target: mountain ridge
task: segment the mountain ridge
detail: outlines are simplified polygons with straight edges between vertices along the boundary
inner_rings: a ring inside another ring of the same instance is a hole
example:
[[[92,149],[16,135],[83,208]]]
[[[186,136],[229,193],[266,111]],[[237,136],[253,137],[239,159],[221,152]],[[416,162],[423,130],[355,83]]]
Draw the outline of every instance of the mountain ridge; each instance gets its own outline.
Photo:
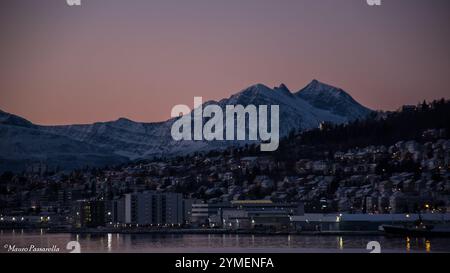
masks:
[[[56,125],[52,126],[34,124],[20,117],[0,111],[0,147],[6,149],[7,145],[17,145],[13,138],[14,133],[20,137],[22,133],[26,136],[20,144],[21,153],[14,154],[13,150],[9,151],[7,159],[15,160],[20,155],[26,154],[26,150],[35,151],[27,142],[36,144],[41,137],[43,147],[51,147],[52,150],[42,150],[41,153],[55,157],[66,155],[66,151],[57,149],[62,146],[52,145],[50,136],[54,136],[61,142],[67,142],[68,147],[80,147],[79,155],[91,152],[97,157],[104,155],[108,157],[118,156],[119,161],[186,154],[198,151],[205,151],[224,148],[229,146],[242,145],[246,142],[228,141],[216,141],[212,142],[200,141],[174,141],[171,137],[170,130],[172,125],[179,117],[160,122],[150,123],[138,122],[122,117],[113,121],[99,122],[88,124]],[[223,110],[226,105],[280,105],[280,137],[285,136],[292,131],[300,131],[315,128],[323,121],[340,124],[364,118],[372,111],[356,102],[351,96],[341,89],[314,80],[298,92],[292,93],[285,84],[281,84],[277,87],[271,88],[263,84],[252,85],[218,102],[212,101],[206,102],[202,105],[217,103]],[[11,134],[15,126],[29,128],[33,133],[17,130]],[[70,150],[73,154],[73,161],[79,160],[76,149]],[[29,139],[29,134],[34,136],[33,140]],[[4,133],[7,126],[9,134]]]

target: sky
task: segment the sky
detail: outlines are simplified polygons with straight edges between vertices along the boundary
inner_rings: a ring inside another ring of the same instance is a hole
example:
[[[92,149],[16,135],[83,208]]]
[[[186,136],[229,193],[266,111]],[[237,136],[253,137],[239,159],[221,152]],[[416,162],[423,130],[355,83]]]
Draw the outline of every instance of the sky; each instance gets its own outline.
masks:
[[[380,7],[368,6],[365,0],[128,0],[81,0],[81,7],[69,7],[64,0],[5,0],[0,3],[0,109],[23,117],[37,124],[68,124],[115,120],[120,117],[145,122],[163,121],[169,118],[172,107],[177,104],[193,105],[193,96],[217,100],[227,97],[253,84],[260,83],[273,87],[284,83],[295,93],[314,79],[342,88],[363,105],[376,110],[394,110],[405,104],[415,104],[419,101],[450,97],[450,0],[383,0]]]

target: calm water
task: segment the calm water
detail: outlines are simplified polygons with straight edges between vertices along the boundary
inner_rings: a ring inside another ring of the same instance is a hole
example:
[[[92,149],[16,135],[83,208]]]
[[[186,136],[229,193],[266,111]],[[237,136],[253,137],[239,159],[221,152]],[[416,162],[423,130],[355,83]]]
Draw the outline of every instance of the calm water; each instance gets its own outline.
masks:
[[[227,252],[240,252],[244,253],[257,252],[261,253],[268,252],[279,252],[283,253],[302,252],[368,252],[365,247],[369,241],[378,241],[381,245],[382,252],[450,252],[450,238],[389,238],[382,236],[314,236],[292,235],[269,236],[255,235],[230,235],[206,234],[196,235],[186,234],[180,235],[114,234],[96,235],[76,234],[45,234],[45,232],[32,232],[20,230],[5,230],[0,232],[0,253],[8,252],[8,246],[15,245],[18,249],[32,246],[43,248],[59,248],[61,252],[68,252],[65,247],[69,241],[78,241],[81,246],[81,252],[134,252],[157,253],[161,252],[188,253]]]

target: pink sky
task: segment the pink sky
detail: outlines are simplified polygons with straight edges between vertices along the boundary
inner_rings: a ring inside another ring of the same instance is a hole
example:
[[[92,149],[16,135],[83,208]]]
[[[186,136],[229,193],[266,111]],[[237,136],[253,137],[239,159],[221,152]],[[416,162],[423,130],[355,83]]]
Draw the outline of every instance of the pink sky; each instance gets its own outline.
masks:
[[[2,0],[0,12],[0,109],[19,115],[39,124],[67,124],[114,120],[123,116],[138,121],[160,121],[169,118],[171,107],[180,103],[192,105],[194,96],[203,96],[204,100],[225,98],[252,84],[262,83],[272,87],[284,83],[293,91],[299,90],[314,78],[342,88],[363,104],[373,109],[393,110],[404,104],[414,104],[425,99],[449,98],[450,73],[450,0],[384,0],[382,7],[370,7],[362,0],[157,0],[84,0],[81,7],[67,7],[64,0]]]

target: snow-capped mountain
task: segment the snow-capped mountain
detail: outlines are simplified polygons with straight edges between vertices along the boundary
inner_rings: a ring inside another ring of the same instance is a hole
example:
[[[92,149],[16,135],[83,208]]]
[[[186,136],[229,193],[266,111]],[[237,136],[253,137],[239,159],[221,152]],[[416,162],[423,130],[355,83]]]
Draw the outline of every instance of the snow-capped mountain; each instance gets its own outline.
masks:
[[[20,117],[0,111],[0,161],[5,166],[13,165],[22,166],[30,162],[43,161],[58,165],[65,169],[90,165],[98,166],[104,164],[110,164],[142,158],[150,158],[156,156],[167,156],[222,148],[231,145],[238,145],[243,143],[234,141],[174,141],[170,133],[172,125],[176,119],[172,119],[158,123],[141,123],[122,118],[115,121],[81,125],[47,126],[36,125]],[[259,84],[251,86],[228,98],[217,102],[211,101],[204,104],[216,103],[224,109],[226,105],[279,105],[280,111],[280,136],[284,136],[293,130],[305,130],[317,127],[323,121],[339,124],[366,117],[371,111],[357,102],[343,90],[324,84],[314,80],[304,88],[297,92],[293,93],[283,84],[278,87],[272,88]]]
[[[256,105],[280,105],[280,136],[286,135],[293,130],[305,130],[318,127],[321,122],[328,122],[337,124],[346,123],[353,120],[364,118],[372,111],[361,105],[343,90],[313,80],[313,81],[304,88],[294,94],[283,84],[272,89],[262,84],[253,85],[232,96],[228,99],[221,100],[218,105],[225,105],[229,104],[236,105],[238,104],[245,105],[251,104]]]
[[[58,167],[66,169],[70,169],[81,168],[87,166],[102,166],[106,164],[116,164],[127,161],[129,158],[122,157],[109,150],[84,142],[73,139],[65,136],[47,132],[43,126],[35,125],[25,119],[4,112],[0,112],[0,171],[21,171],[26,167],[36,163],[44,163],[54,168]]]
[[[363,118],[372,111],[365,107],[364,107],[354,100],[351,96],[341,89],[320,82],[314,79],[310,84],[295,94],[298,97],[306,101],[311,105],[315,107],[332,113],[340,116],[344,116],[350,119],[350,120]]]

